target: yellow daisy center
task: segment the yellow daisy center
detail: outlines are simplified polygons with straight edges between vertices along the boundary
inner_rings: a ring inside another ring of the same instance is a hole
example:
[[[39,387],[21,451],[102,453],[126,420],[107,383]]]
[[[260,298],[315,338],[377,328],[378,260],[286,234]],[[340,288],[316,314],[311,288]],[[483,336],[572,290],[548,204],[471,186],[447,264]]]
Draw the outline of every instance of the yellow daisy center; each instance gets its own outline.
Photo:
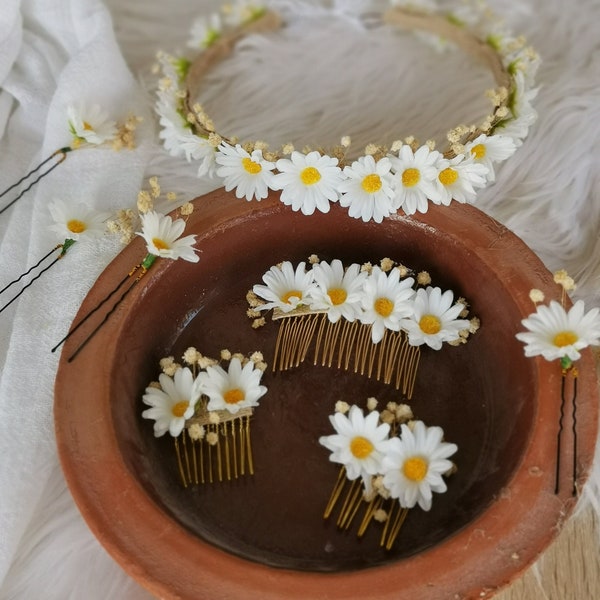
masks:
[[[356,436],[351,440],[350,445],[350,450],[354,457],[362,460],[366,458],[371,454],[374,449],[373,444],[369,440],[364,437],[360,436]]]
[[[413,187],[419,183],[421,177],[419,169],[413,168],[409,168],[404,171],[402,175],[402,182],[405,187]]]
[[[316,184],[321,178],[321,174],[316,168],[311,166],[312,167],[307,167],[302,170],[300,174],[301,181],[307,186]]]
[[[83,129],[86,131],[93,131],[94,128],[93,127],[89,122],[85,121],[83,123]]]
[[[404,476],[408,479],[414,482],[421,482],[426,477],[428,470],[428,463],[424,458],[415,456],[408,459],[403,463],[402,469]]]
[[[333,288],[329,289],[327,293],[333,305],[340,305],[344,303],[347,297],[347,291],[341,288]]]
[[[153,245],[159,250],[166,250],[170,249],[170,246],[163,240],[159,238],[153,238],[152,241]]]
[[[471,148],[471,153],[474,155],[475,159],[479,160],[483,159],[486,155],[487,151],[486,146],[483,144],[478,144]]]
[[[440,172],[438,177],[440,182],[445,186],[452,185],[457,181],[458,177],[458,172],[451,168],[447,168]]]
[[[259,173],[262,169],[261,165],[247,157],[242,158],[242,165],[246,172],[254,175]]]
[[[429,315],[423,315],[419,322],[419,326],[422,331],[426,334],[433,335],[437,334],[441,329],[441,321],[437,316],[428,314]]]
[[[190,402],[186,401],[181,401],[176,403],[172,406],[172,407],[171,411],[174,417],[182,418],[188,408]]]
[[[293,297],[297,297],[300,301],[302,298],[302,292],[301,292],[297,290],[290,290],[282,296],[281,297],[281,301],[284,303],[290,303],[290,299]]]
[[[571,345],[578,341],[578,336],[574,332],[570,331],[561,331],[554,336],[553,340],[553,344],[558,347],[563,347]]]
[[[378,174],[370,174],[363,178],[361,185],[364,191],[370,194],[373,194],[377,192],[382,188],[382,184],[381,179]]]
[[[67,227],[70,232],[77,234],[84,232],[87,228],[85,223],[77,219],[72,219],[67,222]]]
[[[236,404],[244,400],[245,396],[243,391],[238,388],[234,388],[227,391],[223,394],[224,401],[228,404]]]
[[[375,300],[374,305],[375,310],[380,316],[384,317],[388,317],[392,313],[394,306],[393,302],[387,298],[382,297]]]

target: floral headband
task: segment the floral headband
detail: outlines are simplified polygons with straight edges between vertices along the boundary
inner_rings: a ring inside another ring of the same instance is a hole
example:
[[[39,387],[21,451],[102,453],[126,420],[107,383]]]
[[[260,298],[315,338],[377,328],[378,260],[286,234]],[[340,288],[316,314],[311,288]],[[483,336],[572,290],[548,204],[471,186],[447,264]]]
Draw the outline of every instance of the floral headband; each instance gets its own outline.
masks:
[[[281,202],[308,216],[317,211],[328,212],[333,201],[347,208],[350,217],[379,221],[401,209],[405,214],[427,211],[429,203],[448,205],[454,200],[463,203],[475,202],[477,191],[495,180],[494,164],[510,157],[521,144],[537,115],[530,103],[537,93],[533,86],[539,58],[521,37],[515,38],[489,17],[488,11],[477,9],[447,13],[425,12],[412,6],[393,6],[383,14],[383,22],[405,29],[418,31],[454,44],[483,60],[493,73],[497,87],[487,93],[494,108],[480,124],[455,126],[447,134],[448,147],[438,152],[433,141],[420,142],[412,135],[395,141],[388,147],[372,143],[367,145],[363,155],[354,160],[347,157],[351,141],[349,136],[342,137],[340,144],[328,150],[306,148],[300,153],[290,142],[277,149],[261,141],[240,141],[235,137],[222,135],[202,105],[195,101],[204,74],[230,52],[235,42],[249,34],[275,30],[283,24],[279,14],[244,1],[222,15],[215,14],[194,24],[192,45],[202,51],[195,59],[159,54],[162,70],[156,107],[162,128],[160,136],[170,154],[199,162],[198,176],[219,176],[227,192],[233,190],[238,198],[262,200],[272,190],[281,192]]]

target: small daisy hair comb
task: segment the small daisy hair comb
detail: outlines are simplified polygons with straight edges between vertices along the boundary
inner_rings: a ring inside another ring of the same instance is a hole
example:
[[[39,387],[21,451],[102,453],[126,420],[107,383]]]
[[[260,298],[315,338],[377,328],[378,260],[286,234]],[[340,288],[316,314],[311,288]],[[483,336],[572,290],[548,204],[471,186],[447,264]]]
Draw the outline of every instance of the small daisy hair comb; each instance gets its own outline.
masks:
[[[237,137],[223,134],[197,99],[205,75],[232,52],[237,42],[249,34],[265,34],[283,27],[284,21],[279,14],[260,5],[247,2],[236,3],[223,13],[200,19],[193,26],[191,39],[188,45],[197,52],[193,56],[174,56],[159,52],[157,70],[163,71],[158,84],[156,108],[162,129],[160,135],[169,154],[198,163],[198,177],[218,177],[227,191],[233,190],[237,198],[251,201],[265,199],[271,190],[280,192],[280,201],[305,215],[329,211],[333,202],[347,209],[349,217],[378,222],[400,210],[407,215],[427,211],[430,203],[448,205],[452,202],[475,203],[479,190],[495,181],[495,164],[509,158],[522,143],[537,115],[531,104],[537,93],[533,83],[540,59],[521,37],[513,36],[482,2],[462,4],[456,10],[445,12],[437,9],[435,2],[416,3],[394,1],[381,15],[381,23],[419,34],[418,39],[427,40],[443,51],[449,51],[456,47],[474,56],[487,66],[493,75],[496,87],[486,93],[492,104],[491,112],[478,124],[456,126],[446,133],[446,147],[437,151],[434,141],[419,142],[413,135],[399,137],[389,145],[370,143],[365,146],[363,156],[351,151],[351,137],[345,134],[336,146],[326,149],[322,144],[297,150],[291,142],[276,148],[263,141],[240,141]],[[371,17],[381,6],[374,6],[371,12],[367,4],[363,12]]]
[[[371,524],[377,523],[381,525],[380,545],[388,551],[392,548],[410,509],[418,505],[427,512],[432,508],[432,492],[443,493],[448,489],[444,478],[454,472],[455,466],[449,459],[457,450],[457,445],[443,441],[444,433],[440,427],[428,427],[422,421],[414,420],[411,408],[407,405],[391,402],[380,412],[376,410],[377,400],[370,397],[367,401],[367,415],[356,405],[349,406],[344,402],[337,402],[335,413],[329,417],[336,434],[321,437],[318,442],[330,451],[330,461],[341,465],[337,479],[324,512],[325,520],[337,512],[336,525],[340,530],[348,530],[360,516],[357,537],[362,537]]]
[[[561,369],[561,399],[557,438],[556,459],[555,494],[560,493],[560,482],[563,436],[563,423],[567,406],[568,388],[571,387],[571,407],[573,456],[572,463],[572,474],[573,478],[572,495],[577,496],[577,382],[579,374],[577,362],[581,357],[580,351],[587,347],[600,345],[600,309],[596,307],[586,312],[584,301],[578,300],[568,311],[566,308],[568,293],[576,289],[575,281],[563,269],[554,273],[554,280],[561,288],[561,301],[552,300],[548,305],[544,304],[544,293],[537,289],[531,290],[530,297],[536,306],[536,311],[523,320],[522,324],[527,331],[517,333],[516,337],[525,344],[524,351],[526,357],[540,356],[549,361],[558,361]]]
[[[175,362],[173,357],[166,357],[160,361],[162,371],[157,382],[151,383],[146,389],[142,399],[149,408],[142,412],[142,417],[154,420],[154,435],[159,438],[168,432],[173,439],[176,467],[184,487],[207,483],[230,481],[246,475],[254,475],[254,468],[251,437],[251,418],[260,398],[267,392],[267,388],[259,383],[266,366],[260,352],[254,352],[249,358],[223,350],[221,354],[221,363],[229,363],[226,370],[217,360],[204,356],[191,346],[183,355],[184,366]]]
[[[430,286],[431,278],[427,272],[414,273],[404,266],[386,257],[377,265],[353,263],[345,267],[339,258],[327,263],[314,255],[309,258],[310,268],[303,261],[294,267],[288,260],[273,266],[263,276],[263,284],[255,285],[247,297],[250,307],[248,314],[257,321],[262,311],[273,310],[273,320],[281,322],[274,350],[273,371],[283,371],[301,365],[312,349],[313,363],[354,372],[396,386],[408,399],[412,397],[420,356],[420,346],[425,345],[439,351],[445,342],[454,345],[466,342],[470,334],[478,330],[479,322],[475,317],[467,321],[467,303],[463,298],[454,303],[454,292]]]

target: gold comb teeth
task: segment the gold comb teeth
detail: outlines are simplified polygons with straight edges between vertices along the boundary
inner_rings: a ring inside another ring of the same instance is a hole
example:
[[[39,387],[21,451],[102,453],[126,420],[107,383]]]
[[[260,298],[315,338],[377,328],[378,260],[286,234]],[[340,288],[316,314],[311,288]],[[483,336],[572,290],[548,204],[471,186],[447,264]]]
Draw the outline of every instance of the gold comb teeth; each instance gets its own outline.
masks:
[[[352,264],[346,268],[338,258],[328,263],[313,255],[310,269],[303,261],[294,268],[291,262],[285,261],[270,268],[263,276],[264,284],[257,284],[247,296],[250,307],[248,314],[254,320],[253,327],[264,325],[264,318],[258,319],[262,311],[273,309],[272,319],[280,322],[272,365],[273,371],[283,371],[297,367],[311,357],[313,364],[350,371],[393,385],[408,398],[412,398],[420,357],[420,347],[425,344],[438,351],[445,342],[455,345],[463,342],[479,327],[476,318],[469,321],[463,318],[468,314],[465,301],[454,302],[453,291],[430,286],[431,280],[426,272],[415,274],[402,265],[384,257],[379,266]]]
[[[391,403],[381,413],[375,410],[376,400],[372,397],[368,402],[367,416],[356,404],[350,407],[344,402],[339,403],[330,419],[336,433],[319,439],[320,443],[330,451],[330,460],[341,465],[337,478],[324,511],[325,520],[337,513],[336,524],[339,529],[348,530],[356,521],[357,514],[362,513],[356,535],[361,538],[373,522],[381,523],[380,545],[389,551],[393,546],[410,509],[418,504],[424,511],[430,511],[432,502],[432,492],[444,493],[447,488],[443,477],[453,472],[455,467],[449,459],[457,450],[457,445],[443,442],[443,430],[439,427],[428,427],[421,421],[412,420],[412,410],[406,405]]]
[[[267,388],[259,383],[266,366],[260,352],[253,353],[250,358],[224,350],[221,353],[221,361],[228,362],[227,371],[216,360],[204,356],[191,346],[183,355],[184,366],[174,362],[173,356],[161,360],[162,371],[158,381],[147,386],[142,402],[151,407],[143,411],[142,417],[154,420],[154,435],[159,438],[167,432],[173,437],[177,471],[184,486],[227,481],[243,476],[254,474],[254,467],[251,438],[251,418],[260,398],[266,393]]]

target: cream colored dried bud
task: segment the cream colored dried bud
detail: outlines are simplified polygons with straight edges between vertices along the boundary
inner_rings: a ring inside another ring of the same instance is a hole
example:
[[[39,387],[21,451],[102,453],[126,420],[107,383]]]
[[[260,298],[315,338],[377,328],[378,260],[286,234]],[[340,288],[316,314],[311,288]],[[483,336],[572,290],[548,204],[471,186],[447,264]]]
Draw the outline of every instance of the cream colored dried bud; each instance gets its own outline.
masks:
[[[459,331],[459,337],[466,342],[467,338],[468,338],[470,333],[470,329],[468,328],[467,328]]]
[[[305,145],[302,149],[302,153],[307,154],[308,154],[312,151],[312,147],[308,145]]]
[[[293,144],[291,143],[287,143],[283,145],[282,150],[282,154],[285,155],[290,155],[295,149]]]
[[[448,141],[452,144],[454,144],[459,142],[461,137],[460,133],[455,129],[451,129],[447,134],[446,137]]]
[[[158,177],[154,176],[153,176],[149,178],[149,184],[151,188],[152,197],[156,199],[159,195],[160,197],[161,189],[158,181]]]
[[[221,419],[219,413],[215,411],[210,411],[208,414],[208,419],[210,424],[212,424],[216,425],[220,423]]]
[[[370,262],[367,262],[363,264],[360,269],[361,272],[365,272],[370,274],[372,272],[373,266]]]
[[[380,262],[380,267],[383,272],[388,272],[392,269],[394,265],[394,261],[388,257],[384,257]]]
[[[211,132],[208,137],[208,141],[210,145],[216,148],[223,142],[222,137],[218,134]]]
[[[247,141],[246,143],[245,141],[242,145],[243,150],[250,154],[252,153],[254,149],[254,145],[253,142],[252,142]]]
[[[459,143],[454,143],[456,144],[452,144],[451,148],[452,152],[456,155],[463,154],[465,154],[465,147],[464,145]]]
[[[462,338],[458,338],[458,339],[446,342],[449,346],[451,346],[455,347],[460,346],[463,342]]]
[[[266,323],[266,321],[264,317],[263,317],[255,319],[252,323],[252,328],[257,329],[264,326]]]
[[[317,264],[320,262],[320,258],[315,254],[311,254],[308,258],[309,265],[310,264]]]
[[[194,205],[190,202],[185,202],[179,209],[179,213],[183,216],[188,216],[192,214],[194,210]]]
[[[162,387],[158,381],[153,381],[148,384],[148,387],[156,389],[162,389]]]
[[[425,143],[425,144],[428,148],[430,151],[434,151],[436,146],[436,142],[433,140],[427,140]]]
[[[343,401],[340,400],[335,403],[335,411],[340,413],[345,414],[349,411],[350,407],[347,402]]]
[[[279,156],[275,153],[273,152],[267,151],[262,154],[266,161],[275,162],[278,160]]]
[[[409,405],[405,404],[399,404],[396,409],[395,414],[396,419],[398,423],[402,423],[407,422],[414,419],[413,411]]]
[[[210,357],[205,356],[199,353],[198,359],[197,361],[198,365],[201,369],[205,369],[209,366],[212,366],[218,363],[217,362],[216,360]]]
[[[373,411],[377,408],[378,402],[376,398],[374,397],[369,397],[367,400],[367,407],[369,411]]]
[[[197,423],[192,423],[187,430],[189,436],[193,441],[197,441],[202,440],[205,436],[205,427]]]
[[[387,521],[388,517],[388,513],[383,509],[377,509],[373,514],[373,518],[376,522],[383,523]]]
[[[497,109],[496,114],[496,116],[501,119],[507,117],[509,114],[509,109],[505,106],[501,106]]]
[[[409,273],[410,272],[408,268],[405,266],[401,264],[396,267],[400,273],[400,277],[402,278],[406,277]]]
[[[198,350],[194,347],[188,347],[182,355],[182,359],[189,365],[193,365],[197,362],[199,355]]]
[[[214,432],[210,432],[206,434],[206,440],[211,446],[215,446],[219,441],[218,433]]]
[[[118,233],[120,229],[119,225],[116,221],[112,220],[110,220],[106,222],[106,226],[107,230],[111,233]]]
[[[558,270],[554,275],[554,281],[558,284],[562,286],[565,291],[572,291],[576,289],[576,285],[573,279],[568,274],[565,270]]]
[[[480,320],[478,317],[474,317],[470,320],[469,331],[472,335],[473,334],[477,332],[479,330],[480,326]]]
[[[166,197],[168,201],[172,202],[176,200],[177,199],[177,195],[175,192],[169,191],[171,192],[167,192]]]
[[[220,356],[221,360],[229,361],[232,357],[232,353],[227,349],[222,349],[220,352]]]
[[[431,284],[431,279],[430,274],[426,271],[422,271],[417,274],[417,280],[418,284],[423,286]]]
[[[232,354],[232,359],[236,358],[237,359],[241,362],[245,361],[248,359],[242,353],[238,352]]]
[[[261,140],[257,140],[254,144],[254,148],[258,150],[263,151],[267,150],[268,146],[268,142],[267,144],[266,142]]]
[[[257,363],[264,361],[264,357],[262,352],[258,351],[254,351],[250,356],[250,360],[256,364]]]
[[[246,312],[247,317],[252,319],[259,318],[261,315],[262,314],[258,311],[252,308],[248,308]]]
[[[379,148],[376,144],[368,144],[365,148],[365,154],[370,156],[374,155],[378,152]]]
[[[160,359],[159,364],[160,367],[163,368],[166,366],[171,366],[174,362],[174,356],[168,356]]]
[[[394,423],[395,419],[395,414],[390,411],[386,409],[380,413],[380,420],[384,423],[386,423],[390,425]]]
[[[251,290],[249,290],[246,295],[246,299],[248,303],[251,307],[256,307],[261,305],[262,303],[258,298],[258,296]]]
[[[403,144],[404,143],[400,140],[394,140],[392,144],[390,150],[392,152],[398,152],[401,148]]]
[[[266,370],[268,366],[266,362],[262,361],[255,363],[256,370],[257,369],[263,372],[266,371]]]
[[[163,372],[167,375],[171,377],[173,377],[177,371],[181,368],[181,365],[177,364],[178,363],[174,363],[171,365],[167,366],[163,368]]]
[[[137,199],[137,207],[139,212],[143,214],[153,210],[153,201],[151,197],[149,192],[145,190],[141,190],[138,194]]]
[[[415,142],[416,141],[414,136],[409,136],[404,139],[404,143],[410,146],[412,146]]]
[[[195,124],[197,121],[197,116],[192,112],[188,112],[186,115],[186,120],[188,123]]]
[[[343,136],[341,139],[340,144],[343,148],[347,148],[350,147],[351,143],[351,137],[349,136]]]
[[[545,297],[544,293],[540,290],[535,288],[530,291],[529,296],[531,300],[534,304],[540,303],[544,301]]]

